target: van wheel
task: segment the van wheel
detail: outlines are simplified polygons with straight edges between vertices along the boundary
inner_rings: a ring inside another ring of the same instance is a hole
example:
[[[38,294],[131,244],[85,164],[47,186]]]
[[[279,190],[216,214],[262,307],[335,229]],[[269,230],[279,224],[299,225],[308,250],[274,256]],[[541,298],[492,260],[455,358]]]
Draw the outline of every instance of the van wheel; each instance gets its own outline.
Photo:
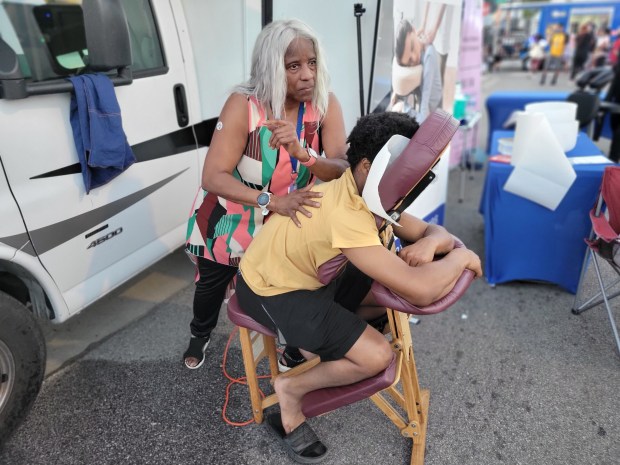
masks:
[[[0,447],[25,416],[32,405],[40,389],[44,376],[46,355],[45,342],[43,334],[31,312],[17,300],[4,293],[0,292]]]

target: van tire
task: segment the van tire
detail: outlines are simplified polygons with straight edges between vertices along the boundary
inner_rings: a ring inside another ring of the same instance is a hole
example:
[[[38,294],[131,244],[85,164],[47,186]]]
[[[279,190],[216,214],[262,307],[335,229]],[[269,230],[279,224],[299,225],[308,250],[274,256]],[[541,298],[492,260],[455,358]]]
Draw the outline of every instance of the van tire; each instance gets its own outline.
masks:
[[[44,377],[46,357],[45,340],[42,332],[31,312],[21,302],[0,291],[0,450],[4,443],[26,415],[31,407],[40,389]]]

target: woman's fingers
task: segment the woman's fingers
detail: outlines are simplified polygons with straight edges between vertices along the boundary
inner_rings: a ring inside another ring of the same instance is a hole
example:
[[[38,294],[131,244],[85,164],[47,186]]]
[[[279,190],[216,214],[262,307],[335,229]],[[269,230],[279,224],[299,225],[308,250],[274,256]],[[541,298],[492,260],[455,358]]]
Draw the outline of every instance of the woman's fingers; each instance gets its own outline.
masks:
[[[320,203],[320,202],[313,201],[308,199],[304,199],[304,205],[316,208],[319,208],[321,204]]]
[[[300,228],[301,227],[301,223],[297,217],[295,211],[294,211],[289,215],[296,226]]]
[[[303,214],[307,217],[310,218],[312,215],[312,213],[307,210],[301,205],[299,207],[298,205],[297,211]]]
[[[323,197],[323,193],[319,192],[310,191],[304,192],[300,191],[297,193],[301,196],[301,204],[317,208],[322,204],[312,199]]]
[[[278,201],[278,207],[277,212],[284,216],[289,216],[298,227],[302,227],[297,217],[297,213],[301,213],[307,217],[311,217],[312,213],[306,207],[310,207],[319,208],[321,204],[313,199],[318,197],[322,197],[322,193],[318,192],[308,191],[304,188],[292,192]]]
[[[296,130],[290,122],[279,120],[272,120],[265,122],[265,125],[272,133],[268,144],[273,148],[278,148],[283,145],[290,153],[295,148],[295,144],[299,144],[299,142]]]

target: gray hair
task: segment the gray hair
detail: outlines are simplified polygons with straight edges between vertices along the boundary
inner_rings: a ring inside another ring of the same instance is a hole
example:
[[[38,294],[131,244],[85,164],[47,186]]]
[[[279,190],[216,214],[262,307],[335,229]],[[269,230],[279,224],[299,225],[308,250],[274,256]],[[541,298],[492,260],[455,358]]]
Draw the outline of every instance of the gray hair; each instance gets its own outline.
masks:
[[[312,103],[322,120],[327,111],[329,96],[329,77],[322,48],[314,31],[301,21],[294,19],[274,21],[265,27],[258,36],[253,50],[250,79],[236,87],[234,91],[247,95],[254,95],[263,105],[270,104],[275,119],[283,118],[287,87],[286,74],[284,58],[288,48],[295,39],[300,38],[310,40],[313,45],[317,60],[316,77]]]

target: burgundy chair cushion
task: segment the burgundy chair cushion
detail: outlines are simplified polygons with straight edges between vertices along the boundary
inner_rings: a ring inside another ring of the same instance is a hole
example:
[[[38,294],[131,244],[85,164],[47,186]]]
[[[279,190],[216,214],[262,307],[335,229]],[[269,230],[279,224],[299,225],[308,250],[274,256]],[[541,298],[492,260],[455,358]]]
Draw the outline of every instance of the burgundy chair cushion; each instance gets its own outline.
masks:
[[[268,336],[276,337],[276,334],[270,329],[260,324],[247,315],[240,307],[236,294],[235,294],[228,300],[227,308],[228,316],[231,322],[240,327],[246,328]]]
[[[375,299],[379,304],[404,313],[419,315],[424,315],[435,314],[445,310],[455,303],[466,291],[475,277],[474,271],[469,270],[465,270],[457,281],[454,287],[447,295],[430,305],[423,307],[419,307],[412,304],[406,300],[379,283],[375,282],[371,285],[371,290]]]
[[[348,260],[345,255],[340,254],[335,257],[331,259],[319,266],[318,271],[318,279],[323,285],[327,285],[333,280],[341,273],[345,266]]]
[[[396,376],[396,358],[393,354],[391,363],[385,370],[374,376],[350,385],[326,388],[321,389],[309,392],[304,397],[302,401],[302,411],[305,416],[309,418],[314,417],[367,398],[384,389],[390,386],[394,383]]]
[[[372,284],[371,290],[375,299],[379,304],[398,311],[411,314],[422,315],[435,314],[445,310],[456,302],[466,291],[475,277],[474,271],[466,270],[460,276],[452,290],[444,297],[425,307],[419,307],[412,304],[389,289],[376,281]],[[459,239],[455,237],[455,248],[466,247]]]
[[[387,168],[379,184],[379,192],[383,208],[388,212],[397,206],[400,201],[420,182],[436,163],[458,129],[459,122],[443,110],[439,109],[434,112],[423,122],[401,154]]]

